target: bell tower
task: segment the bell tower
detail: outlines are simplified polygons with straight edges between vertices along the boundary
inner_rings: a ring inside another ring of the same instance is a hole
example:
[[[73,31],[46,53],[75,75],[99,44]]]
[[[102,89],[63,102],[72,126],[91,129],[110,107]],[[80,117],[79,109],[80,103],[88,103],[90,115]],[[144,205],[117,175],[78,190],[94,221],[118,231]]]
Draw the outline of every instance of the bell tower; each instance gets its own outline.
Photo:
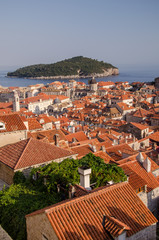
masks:
[[[13,105],[13,112],[15,112],[20,111],[20,106],[18,93],[15,91],[14,92]]]
[[[91,90],[96,92],[97,90],[97,83],[94,77],[89,81],[90,90]]]

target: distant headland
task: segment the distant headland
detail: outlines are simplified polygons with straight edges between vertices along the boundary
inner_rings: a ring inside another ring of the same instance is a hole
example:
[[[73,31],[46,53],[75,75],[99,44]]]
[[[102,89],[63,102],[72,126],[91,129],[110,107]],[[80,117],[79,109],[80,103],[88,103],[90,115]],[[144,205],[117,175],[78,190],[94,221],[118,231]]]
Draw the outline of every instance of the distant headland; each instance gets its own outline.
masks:
[[[78,78],[101,77],[105,77],[113,75],[118,75],[120,70],[109,63],[107,63],[93,59],[81,56],[76,56],[78,57],[75,57],[58,62],[51,64],[41,64],[28,66],[21,68],[20,68],[13,72],[8,72],[7,75],[9,77],[30,78],[35,79],[63,79]]]

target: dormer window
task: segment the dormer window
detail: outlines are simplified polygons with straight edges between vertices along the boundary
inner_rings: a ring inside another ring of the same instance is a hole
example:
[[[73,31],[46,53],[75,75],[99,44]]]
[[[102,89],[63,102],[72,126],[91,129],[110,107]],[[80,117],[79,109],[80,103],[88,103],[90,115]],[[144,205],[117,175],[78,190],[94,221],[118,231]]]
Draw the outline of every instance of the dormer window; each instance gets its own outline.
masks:
[[[144,191],[144,187],[141,187],[137,189],[136,192],[137,193],[143,192]]]
[[[5,126],[4,122],[0,122],[0,130],[5,130],[6,129]]]

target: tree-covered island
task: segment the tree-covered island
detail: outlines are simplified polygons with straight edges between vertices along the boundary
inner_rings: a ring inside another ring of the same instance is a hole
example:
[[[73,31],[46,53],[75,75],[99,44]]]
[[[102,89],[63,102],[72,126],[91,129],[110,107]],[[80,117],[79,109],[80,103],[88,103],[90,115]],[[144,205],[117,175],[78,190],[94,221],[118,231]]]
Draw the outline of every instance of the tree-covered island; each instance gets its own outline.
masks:
[[[117,68],[110,64],[105,62],[81,56],[77,56],[79,57],[75,57],[58,62],[51,64],[41,64],[33,65],[17,69],[16,71],[12,72],[8,72],[7,76],[9,77],[30,78],[38,78],[36,79],[43,78],[54,78],[52,79],[61,78],[80,78],[93,77],[91,76],[98,77],[103,77],[111,75],[115,75],[119,74],[118,68]]]

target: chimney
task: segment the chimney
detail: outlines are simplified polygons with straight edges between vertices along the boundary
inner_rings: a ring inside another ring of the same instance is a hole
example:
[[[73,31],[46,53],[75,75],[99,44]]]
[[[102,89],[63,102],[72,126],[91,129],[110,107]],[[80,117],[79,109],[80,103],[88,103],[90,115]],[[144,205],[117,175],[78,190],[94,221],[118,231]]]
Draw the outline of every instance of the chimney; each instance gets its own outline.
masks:
[[[147,185],[145,185],[144,188],[144,192],[148,193],[147,192]]]
[[[58,148],[59,146],[59,134],[55,134],[54,137],[55,144]]]
[[[115,139],[114,138],[113,143],[112,145],[115,146],[113,145],[118,145],[118,141]]]
[[[77,169],[79,170],[78,171],[80,175],[80,185],[86,189],[87,190],[91,190],[90,184],[90,180],[91,168],[85,167],[81,167]]]
[[[104,152],[106,152],[105,146],[103,146],[105,145],[101,146],[101,150]]]
[[[143,163],[143,166],[147,172],[151,172],[151,162],[148,158],[148,156]]]
[[[74,137],[73,136],[72,141],[73,143],[77,142],[76,138]]]
[[[154,142],[153,141],[152,146],[153,150],[156,150],[156,143]]]
[[[140,163],[143,163],[144,162],[144,158],[141,152],[140,151],[136,158]]]
[[[95,145],[91,145],[91,148],[93,152],[97,152],[96,147]]]
[[[76,191],[75,188],[75,186],[70,185],[69,188],[69,199],[72,199],[73,198]]]
[[[101,133],[102,132],[98,130],[96,135],[97,139]]]

